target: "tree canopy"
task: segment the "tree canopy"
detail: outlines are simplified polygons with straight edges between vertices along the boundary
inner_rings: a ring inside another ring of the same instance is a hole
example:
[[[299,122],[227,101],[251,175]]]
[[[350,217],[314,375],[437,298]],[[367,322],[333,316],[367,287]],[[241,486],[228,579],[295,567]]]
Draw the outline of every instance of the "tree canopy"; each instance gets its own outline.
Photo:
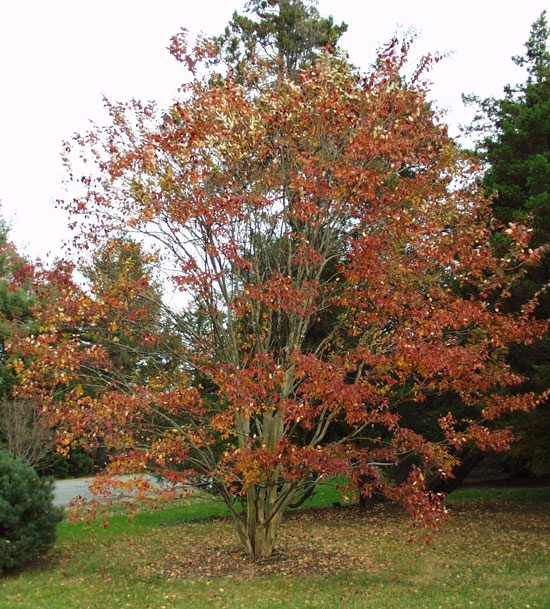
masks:
[[[525,55],[513,58],[516,64],[526,67],[528,76],[526,82],[515,86],[506,86],[503,99],[472,100],[477,102],[481,111],[473,126],[473,132],[478,132],[478,150],[489,165],[483,181],[489,190],[495,193],[495,216],[503,222],[528,222],[532,217],[534,231],[531,241],[533,248],[548,243],[550,230],[550,196],[547,188],[550,183],[550,54],[547,47],[549,32],[544,12],[538,19],[533,25],[531,34],[527,42]]]

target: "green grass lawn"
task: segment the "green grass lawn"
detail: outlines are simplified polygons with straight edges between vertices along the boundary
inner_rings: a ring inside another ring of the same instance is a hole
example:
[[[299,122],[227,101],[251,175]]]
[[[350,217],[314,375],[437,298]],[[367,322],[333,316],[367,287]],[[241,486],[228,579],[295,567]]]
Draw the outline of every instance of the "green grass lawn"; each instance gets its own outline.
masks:
[[[308,508],[288,514],[282,529],[277,557],[258,565],[243,556],[222,505],[211,501],[180,502],[161,510],[142,511],[130,522],[122,515],[113,516],[106,530],[98,522],[91,525],[63,523],[59,527],[59,539],[52,553],[23,572],[0,576],[0,608],[59,609],[109,609],[117,607],[168,609],[177,608],[312,608],[316,607],[389,609],[446,608],[514,609],[550,608],[550,488],[466,489],[453,494],[448,501],[455,515],[430,545],[409,541],[411,527],[406,517],[393,505],[380,505],[365,513],[355,507],[321,508],[339,499],[334,488],[322,487]]]

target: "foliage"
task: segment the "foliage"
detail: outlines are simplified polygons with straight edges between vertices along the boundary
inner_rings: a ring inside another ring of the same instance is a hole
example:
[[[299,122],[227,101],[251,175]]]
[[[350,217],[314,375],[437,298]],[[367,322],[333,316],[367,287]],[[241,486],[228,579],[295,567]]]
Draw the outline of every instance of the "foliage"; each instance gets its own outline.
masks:
[[[149,287],[151,279],[116,273],[119,297],[78,288],[68,271],[56,273],[56,298],[42,300],[40,332],[12,346],[27,357],[13,360],[28,395],[39,396],[62,431],[60,444],[68,446],[79,436],[102,439],[112,452],[111,473],[156,471],[176,485],[208,475],[230,509],[243,547],[250,554],[265,558],[273,552],[283,512],[312,480],[342,475],[366,497],[376,492],[401,501],[420,524],[436,526],[446,515],[440,496],[425,491],[426,477],[450,475],[456,462],[454,451],[467,443],[502,450],[508,447],[509,432],[491,427],[506,412],[531,410],[542,397],[532,394],[514,395],[512,387],[523,379],[503,360],[509,343],[530,342],[546,330],[546,324],[530,319],[531,308],[505,313],[502,302],[516,281],[516,271],[531,262],[525,236],[518,226],[508,228],[513,244],[505,259],[491,252],[490,206],[476,181],[480,168],[456,147],[430,107],[420,71],[405,87],[401,75],[408,47],[395,41],[382,51],[374,70],[363,76],[329,53],[294,77],[282,75],[273,82],[270,67],[243,64],[238,78],[197,69],[200,59],[216,61],[216,45],[204,40],[189,54],[182,36],[174,38],[172,51],[196,74],[172,108],[157,117],[154,106],[109,104],[113,123],[75,140],[82,157],[97,161],[97,175],[83,177],[84,196],[66,204],[78,230],[75,244],[83,252],[102,252],[114,234],[130,235],[179,295],[170,317],[174,326],[163,334],[141,306],[134,313],[141,347],[159,351],[145,373],[133,378],[102,342],[91,340],[115,307],[127,311],[131,301]],[[469,411],[461,420],[446,412],[438,421],[443,441],[432,442],[400,421],[399,406],[414,402],[421,417],[427,396],[456,393]],[[394,481],[384,472],[412,453],[416,463],[405,480]],[[145,495],[152,489],[143,478],[137,488]],[[245,496],[247,508],[241,512],[233,502]],[[182,338],[164,349],[175,329]],[[175,365],[165,365],[167,352]]]
[[[51,307],[52,312],[56,310],[56,299],[61,296],[57,290],[59,283],[58,278],[69,271],[56,261],[49,270],[45,268],[38,262],[33,263],[18,253],[15,247],[9,240],[9,227],[0,219],[0,446],[17,458],[23,458],[37,471],[56,474],[60,477],[67,475],[85,475],[94,471],[94,465],[89,455],[83,454],[74,446],[70,449],[71,459],[55,453],[55,424],[43,409],[39,396],[30,399],[17,397],[20,379],[7,345],[42,330],[35,314],[40,308]],[[17,353],[18,358],[25,362],[29,354]],[[63,319],[61,315],[58,323],[59,329],[63,332]]]
[[[35,300],[34,287],[34,277],[35,267],[24,257],[20,255],[15,247],[9,240],[9,226],[0,218],[0,448],[9,451],[13,456],[23,458],[34,468],[42,468],[46,459],[52,455],[55,445],[54,435],[41,416],[39,404],[34,400],[18,399],[14,397],[13,388],[18,382],[17,376],[9,363],[9,355],[6,350],[6,344],[14,335],[24,335],[35,330],[34,326],[33,309]]]
[[[6,452],[0,452],[0,572],[9,569],[20,568],[30,561],[50,550],[56,540],[56,528],[62,517],[62,511],[53,506],[52,480],[41,478],[21,459],[15,459]]]
[[[548,45],[550,34],[544,11],[533,25],[530,36],[525,45],[525,55],[513,58],[516,64],[526,68],[527,77],[525,82],[515,86],[506,86],[503,99],[469,99],[478,105],[480,111],[471,131],[477,138],[477,149],[488,166],[483,181],[485,186],[495,197],[494,213],[500,223],[525,223],[532,226],[528,245],[533,249],[540,248],[541,262],[529,269],[522,281],[517,283],[508,306],[519,309],[535,294],[539,294],[535,316],[547,320],[550,316],[550,185],[550,57]],[[546,405],[532,417],[517,421],[516,429],[523,441],[515,448],[518,462],[540,473],[550,472],[550,456],[546,439],[550,430],[550,411]],[[550,385],[550,338],[547,336],[533,345],[515,347],[510,356],[515,369],[530,379],[525,385],[526,390],[546,390]],[[505,235],[499,234],[494,239],[495,247],[504,255],[509,245]]]
[[[4,220],[0,218],[0,399],[6,399],[11,397],[11,387],[15,381],[13,374],[6,364],[6,357],[5,342],[18,326],[25,325],[30,321],[33,301],[32,288],[32,265],[22,256],[18,253],[15,247],[9,240],[9,228]]]
[[[533,25],[530,37],[526,44],[527,55],[513,58],[516,64],[526,66],[528,75],[526,82],[516,86],[506,86],[503,99],[487,99],[469,98],[471,102],[477,103],[480,110],[471,130],[478,138],[478,149],[489,166],[484,178],[485,187],[496,194],[495,205],[495,215],[502,222],[526,222],[531,218],[534,230],[529,243],[534,248],[548,243],[550,227],[549,219],[550,199],[548,188],[550,181],[550,152],[548,144],[550,117],[550,53],[546,46],[550,34],[544,11]]]
[[[150,349],[148,354],[145,347],[144,332],[149,336],[153,333],[160,337],[163,331],[163,322],[160,286],[155,285],[151,263],[143,254],[139,245],[128,238],[121,237],[109,239],[97,253],[90,265],[83,269],[92,297],[108,305],[104,311],[104,316],[89,328],[89,340],[106,348],[110,359],[115,367],[125,372],[122,378],[147,376],[147,366],[150,365],[149,358],[157,354],[157,348]]]

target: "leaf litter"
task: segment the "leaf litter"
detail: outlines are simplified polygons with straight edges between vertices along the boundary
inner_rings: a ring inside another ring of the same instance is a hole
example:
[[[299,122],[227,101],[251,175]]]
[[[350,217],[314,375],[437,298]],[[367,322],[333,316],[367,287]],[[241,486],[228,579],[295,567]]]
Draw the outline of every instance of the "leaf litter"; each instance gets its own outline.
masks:
[[[255,559],[247,555],[241,547],[229,520],[221,518],[211,520],[207,523],[181,523],[163,528],[162,538],[157,538],[158,550],[148,553],[147,564],[139,567],[144,574],[175,579],[209,580],[226,577],[242,580],[271,577],[327,576],[344,572],[349,573],[392,571],[394,566],[387,561],[396,552],[411,555],[411,569],[416,570],[416,562],[424,552],[432,565],[448,562],[449,539],[453,540],[458,557],[470,554],[472,545],[478,547],[472,561],[503,560],[513,555],[547,554],[549,549],[545,539],[550,539],[550,520],[544,506],[529,505],[528,509],[517,511],[518,505],[499,502],[480,509],[480,505],[461,506],[429,547],[419,543],[409,543],[413,526],[397,506],[384,504],[365,511],[356,506],[304,510],[288,513],[283,522],[274,554],[268,559]],[[446,568],[454,571],[456,565],[449,564]],[[421,568],[415,575],[421,576]]]
[[[271,557],[266,559],[256,559],[246,554],[239,544],[229,519],[212,520],[207,524],[182,524],[171,527],[175,539],[164,539],[164,549],[155,554],[158,558],[144,567],[149,574],[156,573],[170,578],[185,579],[209,579],[221,577],[232,577],[236,579],[252,579],[269,576],[292,577],[299,576],[330,575],[342,572],[370,572],[375,566],[365,546],[366,526],[375,524],[377,510],[367,513],[356,507],[304,510],[287,513],[280,531],[275,551]],[[384,517],[384,530],[388,528],[387,505]],[[401,536],[406,543],[407,535],[401,532]]]

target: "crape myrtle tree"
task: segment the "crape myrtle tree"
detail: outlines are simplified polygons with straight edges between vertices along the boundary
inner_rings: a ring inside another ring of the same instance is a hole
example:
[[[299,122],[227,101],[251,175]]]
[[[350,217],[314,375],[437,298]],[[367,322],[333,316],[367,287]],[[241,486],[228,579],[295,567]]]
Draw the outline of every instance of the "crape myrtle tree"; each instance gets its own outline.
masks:
[[[479,169],[456,147],[430,107],[420,71],[404,85],[401,75],[408,47],[395,41],[382,51],[375,68],[364,76],[328,52],[294,76],[274,72],[254,58],[241,65],[238,76],[215,66],[219,45],[204,40],[189,52],[184,34],[174,37],[171,52],[193,70],[176,103],[160,114],[153,105],[109,104],[112,124],[78,137],[66,153],[95,163],[96,171],[74,179],[83,185],[83,195],[66,203],[76,229],[75,246],[87,251],[101,250],[114,234],[131,235],[152,258],[174,294],[171,317],[182,339],[171,350],[177,366],[157,366],[133,382],[105,384],[93,394],[82,390],[82,367],[110,370],[103,347],[59,336],[59,310],[44,311],[44,331],[50,315],[52,328],[18,346],[33,355],[24,369],[28,387],[52,404],[67,438],[102,428],[105,442],[120,447],[111,463],[113,473],[158,471],[175,484],[207,472],[228,506],[244,549],[255,557],[268,557],[273,550],[284,510],[311,480],[342,476],[365,496],[378,492],[400,501],[419,523],[435,524],[445,515],[440,496],[425,491],[426,476],[447,476],[457,462],[452,451],[470,441],[483,448],[507,448],[509,432],[490,428],[492,421],[511,411],[532,409],[541,397],[533,394],[514,395],[511,388],[522,380],[498,354],[512,342],[529,342],[544,331],[544,324],[530,319],[531,308],[505,313],[501,303],[516,279],[517,269],[529,263],[524,233],[518,225],[507,229],[516,243],[504,260],[491,250],[491,209],[476,180]],[[398,410],[404,402],[414,402],[421,417],[426,396],[454,393],[469,407],[469,416],[459,420],[449,413],[439,419],[443,441],[433,442],[402,424]],[[68,295],[62,313],[76,328],[91,316],[104,317],[103,298]],[[395,483],[384,471],[412,452],[416,462],[405,480]],[[156,328],[149,335],[144,321],[143,341],[160,341]],[[246,497],[244,512],[233,502]],[[128,277],[126,292],[137,285]]]
[[[516,64],[526,69],[526,81],[518,85],[506,87],[502,99],[468,97],[468,101],[477,105],[478,113],[470,131],[477,143],[477,151],[488,166],[482,182],[494,198],[494,216],[501,224],[514,223],[529,223],[532,227],[529,242],[530,248],[543,248],[540,264],[531,266],[521,282],[517,283],[507,306],[518,310],[537,293],[538,301],[534,316],[547,320],[550,316],[550,263],[550,52],[547,46],[550,34],[545,11],[533,24],[523,55],[512,58]],[[547,404],[530,417],[516,421],[519,435],[522,440],[514,449],[521,462],[533,471],[542,473],[550,471],[550,457],[547,440],[550,422],[550,412]],[[515,347],[510,355],[514,367],[529,379],[523,386],[527,390],[544,390],[550,386],[550,339],[548,335],[533,345]],[[504,255],[510,245],[505,234],[497,233],[493,240],[498,255]]]

